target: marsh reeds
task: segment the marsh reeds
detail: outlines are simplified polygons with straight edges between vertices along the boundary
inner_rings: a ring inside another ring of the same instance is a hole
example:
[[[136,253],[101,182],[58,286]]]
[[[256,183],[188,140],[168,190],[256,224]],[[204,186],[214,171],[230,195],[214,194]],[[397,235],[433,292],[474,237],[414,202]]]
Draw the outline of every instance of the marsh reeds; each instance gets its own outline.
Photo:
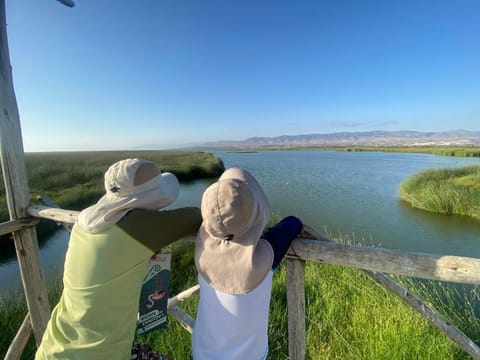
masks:
[[[278,150],[308,150],[331,151],[362,152],[391,152],[410,153],[429,154],[442,156],[465,157],[480,157],[480,147],[476,146],[468,146],[464,147],[460,146],[416,146],[410,145],[412,146],[309,146],[287,147],[280,146],[276,147],[274,146],[266,148],[250,148],[247,150],[237,150],[234,152],[250,152]]]
[[[480,219],[480,166],[470,166],[459,168],[433,169],[427,170],[413,176],[402,183],[400,187],[400,191],[402,199],[410,203],[413,207],[443,214],[468,216],[476,219]]]
[[[218,177],[224,170],[224,165],[222,160],[210,153],[189,151],[153,151],[112,151],[29,153],[25,154],[25,161],[30,192],[33,203],[38,203],[37,197],[43,194],[47,195],[62,208],[79,211],[95,203],[105,193],[103,180],[104,174],[108,167],[115,162],[127,158],[141,158],[152,161],[164,172],[173,172],[181,182],[197,179]],[[42,221],[36,229],[40,242],[58,228],[51,222]],[[0,222],[6,222],[9,218],[3,180],[0,184]],[[0,243],[1,257],[13,255],[13,242],[5,235]]]
[[[63,208],[74,210],[80,210],[96,201],[104,192],[103,176],[108,167],[115,162],[127,158],[143,158],[154,162],[164,172],[173,172],[180,181],[186,181],[203,178],[211,178],[219,176],[225,170],[222,160],[210,153],[187,151],[151,151],[114,151],[30,153],[25,154],[25,161],[29,186],[32,199],[41,194],[47,194]],[[7,217],[5,204],[4,183],[0,182],[0,202],[1,206],[0,221],[4,221]]]
[[[372,151],[391,152],[414,153],[422,153],[443,156],[466,157],[480,157],[480,147],[476,147],[472,146],[470,147],[448,146],[386,146],[372,147],[367,146],[363,147],[344,147],[343,150],[346,151]]]

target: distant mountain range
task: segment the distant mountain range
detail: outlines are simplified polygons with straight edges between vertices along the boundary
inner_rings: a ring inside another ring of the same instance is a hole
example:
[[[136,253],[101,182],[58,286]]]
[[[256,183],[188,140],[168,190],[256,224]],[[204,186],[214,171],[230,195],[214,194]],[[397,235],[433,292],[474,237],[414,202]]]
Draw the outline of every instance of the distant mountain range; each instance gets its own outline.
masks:
[[[254,137],[239,141],[225,141],[211,142],[204,144],[204,147],[218,149],[247,149],[251,148],[270,149],[295,148],[311,147],[350,146],[451,146],[480,146],[480,131],[454,130],[453,131],[439,132],[397,131],[342,132],[319,134],[285,135],[274,137]]]

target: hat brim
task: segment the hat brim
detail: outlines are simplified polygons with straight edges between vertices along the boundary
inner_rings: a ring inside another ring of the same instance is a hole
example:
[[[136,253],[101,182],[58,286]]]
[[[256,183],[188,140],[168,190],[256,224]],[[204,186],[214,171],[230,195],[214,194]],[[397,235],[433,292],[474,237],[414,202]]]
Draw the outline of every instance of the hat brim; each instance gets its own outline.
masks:
[[[171,204],[177,199],[180,189],[180,185],[176,177],[171,173],[165,172],[150,180],[147,185],[140,185],[146,187],[145,191],[141,191],[129,195],[121,196],[111,193],[107,193],[95,204],[83,210],[79,215],[77,219],[77,224],[85,231],[91,233],[97,233],[102,231],[117,223],[126,213],[132,209],[140,209],[159,210]]]
[[[211,236],[206,230],[204,226],[201,226],[197,235],[195,251],[195,262],[198,273],[214,288],[221,292],[229,294],[245,294],[255,289],[263,280],[272,267],[274,256],[273,250],[268,242],[260,238],[263,229],[252,229],[243,235],[247,240],[253,237],[258,237],[258,243],[245,246],[238,242],[230,242],[221,238]]]
[[[260,284],[272,267],[274,256],[273,249],[267,241],[260,238],[270,216],[270,207],[262,188],[253,176],[243,169],[237,168],[229,168],[218,180],[236,179],[246,183],[254,195],[258,213],[255,221],[249,229],[231,241],[216,236],[210,233],[204,223],[200,227],[197,236],[195,251],[195,262],[197,270],[204,280],[217,290],[229,294],[242,294],[250,292]]]

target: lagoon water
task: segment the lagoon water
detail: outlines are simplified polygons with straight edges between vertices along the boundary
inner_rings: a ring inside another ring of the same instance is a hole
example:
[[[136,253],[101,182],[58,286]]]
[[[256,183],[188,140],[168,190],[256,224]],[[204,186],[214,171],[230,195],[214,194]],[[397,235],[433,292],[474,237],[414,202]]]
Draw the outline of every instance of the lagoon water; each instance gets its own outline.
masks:
[[[264,152],[240,153],[218,152],[214,153],[222,158],[226,167],[243,167],[252,173],[262,185],[269,199],[273,213],[283,216],[292,214],[301,218],[303,222],[332,237],[347,236],[353,243],[408,251],[465,256],[480,258],[480,221],[458,216],[447,216],[414,209],[400,200],[399,187],[402,181],[424,169],[480,165],[480,158],[461,158],[420,154],[372,152],[298,151],[266,151]],[[59,231],[41,247],[41,258],[48,279],[52,270],[57,273],[62,270],[65,251],[68,244],[68,232]],[[190,206],[199,206],[202,193],[212,181],[201,180],[183,184],[179,200],[171,207]],[[0,294],[21,288],[17,262],[13,259],[0,265]]]

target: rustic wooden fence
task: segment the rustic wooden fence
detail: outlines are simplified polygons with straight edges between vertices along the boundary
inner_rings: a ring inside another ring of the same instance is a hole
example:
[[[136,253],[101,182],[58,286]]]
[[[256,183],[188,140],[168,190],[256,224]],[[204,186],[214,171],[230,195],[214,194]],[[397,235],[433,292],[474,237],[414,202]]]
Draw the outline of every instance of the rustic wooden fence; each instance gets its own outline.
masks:
[[[454,256],[406,252],[381,248],[362,247],[332,242],[327,238],[311,229],[312,239],[296,238],[288,251],[286,260],[287,278],[288,326],[289,335],[288,346],[290,359],[305,359],[306,351],[304,268],[307,261],[335,264],[359,269],[377,283],[396,295],[427,319],[474,359],[480,359],[480,348],[461,331],[446,320],[429,305],[420,298],[384,273],[399,274],[419,278],[469,284],[480,284],[480,259]],[[49,206],[32,205],[27,207],[27,212],[30,217],[21,222],[8,222],[0,227],[4,231],[34,226],[37,218],[48,219],[68,226],[75,222],[78,212],[65,210]],[[170,298],[168,302],[168,313],[191,333],[195,320],[178,306],[181,302],[199,293],[199,286],[197,285]],[[7,359],[18,359],[31,333],[32,320],[28,314],[12,344]],[[29,291],[25,290],[27,297]]]

